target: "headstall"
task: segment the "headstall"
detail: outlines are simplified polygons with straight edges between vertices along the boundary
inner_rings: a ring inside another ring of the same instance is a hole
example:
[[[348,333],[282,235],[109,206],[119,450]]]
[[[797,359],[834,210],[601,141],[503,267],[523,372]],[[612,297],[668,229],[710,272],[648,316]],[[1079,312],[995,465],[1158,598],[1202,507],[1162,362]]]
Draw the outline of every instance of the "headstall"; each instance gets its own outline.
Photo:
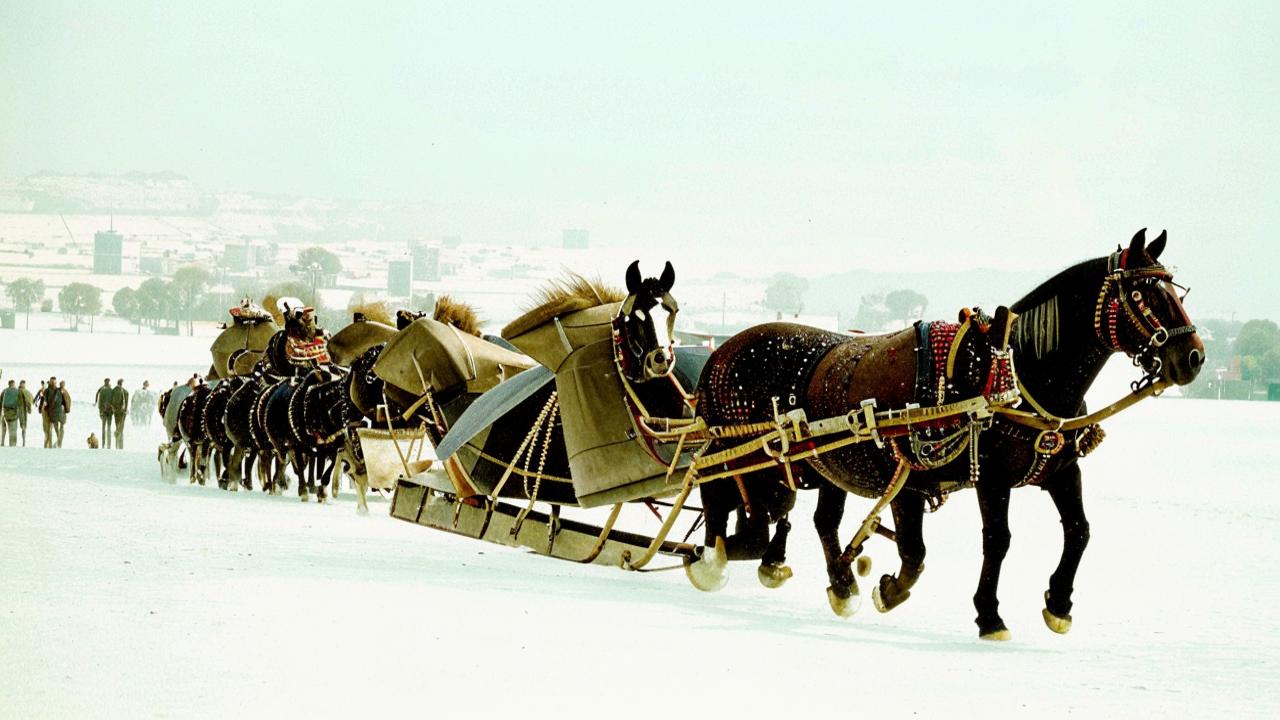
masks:
[[[1108,257],[1107,268],[1095,307],[1094,318],[1095,335],[1107,350],[1123,352],[1132,359],[1135,366],[1143,369],[1146,375],[1132,384],[1132,389],[1136,392],[1155,382],[1160,376],[1162,362],[1157,353],[1158,349],[1175,337],[1196,332],[1196,326],[1189,323],[1170,329],[1165,327],[1147,305],[1141,290],[1131,286],[1125,287],[1128,281],[1139,283],[1145,281],[1154,288],[1163,281],[1182,289],[1184,298],[1190,289],[1174,284],[1172,271],[1160,264],[1134,269],[1127,268],[1129,250],[1119,250]],[[1130,324],[1145,341],[1138,349],[1126,348],[1119,337],[1121,311]]]

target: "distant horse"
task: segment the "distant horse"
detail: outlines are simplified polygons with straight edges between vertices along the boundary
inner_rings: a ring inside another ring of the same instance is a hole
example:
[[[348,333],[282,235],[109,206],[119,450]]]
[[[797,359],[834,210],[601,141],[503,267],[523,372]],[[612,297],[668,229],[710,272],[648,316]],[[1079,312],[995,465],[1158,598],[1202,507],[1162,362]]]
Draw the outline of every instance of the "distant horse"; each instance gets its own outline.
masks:
[[[176,481],[176,475],[181,462],[182,436],[179,427],[179,410],[183,401],[191,392],[192,387],[183,383],[159,394],[157,402],[157,410],[161,417],[166,441],[159,446],[157,456],[160,466],[162,479],[172,483]]]
[[[298,408],[291,408],[295,392],[302,384],[303,379],[316,369],[333,367],[327,351],[327,335],[316,324],[314,310],[291,298],[284,298],[278,302],[286,326],[271,337],[256,372],[274,381],[259,395],[254,408],[254,418],[265,434],[267,443],[260,447],[269,448],[278,465],[291,466],[299,480],[299,498],[305,501],[312,492],[327,485],[328,479],[325,468],[319,466],[324,460],[311,442],[297,431]],[[326,495],[322,490],[317,496],[320,502],[324,502]],[[273,483],[273,490],[278,488],[278,483]]]
[[[451,424],[477,395],[532,364],[529,359],[482,336],[478,317],[472,307],[446,295],[438,298],[431,316],[403,310],[397,313],[395,333],[369,322],[357,336],[364,341],[350,343],[350,354],[358,352],[347,374],[346,399],[351,402],[345,421],[351,429],[339,453],[338,464],[346,468],[357,488],[358,512],[367,512],[366,496],[369,478],[362,443],[354,428],[361,426],[385,429],[419,429],[432,443],[439,443]],[[338,333],[361,331],[358,322]]]
[[[1148,246],[1141,230],[1127,247],[1108,256],[1086,261],[1053,276],[1011,307],[1019,316],[1011,327],[1023,409],[1053,423],[1085,412],[1084,395],[1111,354],[1124,352],[1147,372],[1142,384],[1164,379],[1182,385],[1193,381],[1203,364],[1204,347],[1183,307],[1170,271],[1157,261],[1167,243],[1164,232]],[[878,608],[887,611],[905,600],[923,568],[922,520],[927,500],[936,505],[955,489],[976,486],[983,523],[983,567],[974,600],[980,637],[1005,640],[1011,635],[998,612],[997,588],[1001,566],[1009,545],[1008,510],[1010,489],[1033,484],[1048,491],[1062,519],[1064,538],[1062,557],[1045,594],[1044,621],[1057,633],[1069,630],[1073,579],[1090,534],[1081,499],[1081,476],[1077,461],[1100,441],[1103,433],[1094,425],[1061,432],[1031,428],[998,414],[982,438],[975,468],[961,462],[935,467],[916,454],[906,456],[913,472],[892,505],[901,568],[896,576],[883,576],[874,594]],[[824,549],[833,593],[845,582],[856,592],[849,569],[850,552],[840,552],[836,537],[847,491],[870,498],[882,496],[904,450],[900,442],[881,448],[862,443],[831,452],[809,464],[821,477],[815,521]],[[841,414],[869,397],[890,408],[919,400],[913,361],[868,369],[859,353],[831,351],[820,357],[803,386],[817,417]]]
[[[255,410],[267,384],[260,375],[244,376],[233,386],[224,411],[223,420],[223,432],[232,445],[227,461],[229,485],[237,485],[252,490],[252,476],[256,467],[261,488],[265,491],[272,491],[277,483],[276,474],[273,470],[274,456],[264,432],[254,433]]]
[[[181,402],[178,409],[177,428],[182,440],[186,445],[190,454],[190,483],[205,485],[209,462],[208,452],[211,446],[211,439],[207,434],[204,422],[204,408],[212,391],[209,386],[201,380]]]
[[[220,489],[238,489],[238,484],[231,478],[238,473],[232,472],[233,446],[231,438],[227,432],[224,420],[229,401],[237,388],[248,380],[242,377],[229,377],[218,381],[211,388],[200,409],[201,434],[207,440],[206,449],[215,466],[221,468],[216,479]]]

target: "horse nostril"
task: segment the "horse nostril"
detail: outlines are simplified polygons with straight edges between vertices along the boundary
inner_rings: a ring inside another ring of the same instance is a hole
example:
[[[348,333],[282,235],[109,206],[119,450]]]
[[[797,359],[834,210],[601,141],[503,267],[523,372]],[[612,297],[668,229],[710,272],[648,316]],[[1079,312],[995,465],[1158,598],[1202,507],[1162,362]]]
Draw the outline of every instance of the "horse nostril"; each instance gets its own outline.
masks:
[[[1203,354],[1199,349],[1192,349],[1188,355],[1188,363],[1192,371],[1197,371],[1202,364],[1204,359]]]

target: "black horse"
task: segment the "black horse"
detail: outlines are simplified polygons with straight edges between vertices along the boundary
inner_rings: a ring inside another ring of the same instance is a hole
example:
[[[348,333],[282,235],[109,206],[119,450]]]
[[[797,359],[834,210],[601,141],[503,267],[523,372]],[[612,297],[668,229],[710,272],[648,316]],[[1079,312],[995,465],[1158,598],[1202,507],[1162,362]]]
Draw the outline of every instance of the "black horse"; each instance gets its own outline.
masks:
[[[204,422],[204,410],[212,389],[201,380],[185,398],[181,400],[178,410],[177,429],[181,439],[190,451],[190,483],[204,485],[206,481],[210,457],[209,451],[212,444]]]
[[[257,406],[268,385],[260,374],[241,377],[234,385],[225,407],[223,417],[223,432],[230,442],[231,448],[227,461],[229,485],[235,485],[251,491],[254,469],[257,469],[260,485],[264,491],[272,491],[283,478],[278,465],[273,473],[274,456],[264,431],[254,432]]]
[[[1085,413],[1084,395],[1111,354],[1123,351],[1146,371],[1142,384],[1161,379],[1184,385],[1194,380],[1204,361],[1204,348],[1184,309],[1170,271],[1158,262],[1167,241],[1164,232],[1148,246],[1141,230],[1126,249],[1074,266],[1052,277],[1014,305],[1013,339],[1025,410],[1049,421]],[[1008,510],[1010,489],[1034,484],[1049,492],[1062,519],[1064,538],[1063,554],[1045,593],[1044,621],[1054,632],[1069,630],[1073,580],[1090,533],[1081,498],[1081,476],[1077,460],[1100,442],[1101,430],[1093,425],[1066,431],[1040,430],[999,415],[983,435],[977,460],[977,492],[983,523],[983,567],[974,600],[980,637],[1006,640],[1010,635],[998,611],[997,587],[1001,566],[1009,545]],[[882,495],[899,460],[899,444],[878,448],[864,443],[829,453],[810,465],[821,477],[815,523],[822,540],[834,594],[844,582],[857,592],[849,567],[857,548],[842,552],[836,537],[847,491],[868,497]],[[939,502],[950,491],[971,485],[968,467],[929,467],[914,457],[907,485],[891,504],[901,565],[898,574],[881,578],[875,593],[877,607],[886,611],[903,602],[922,571],[925,554],[921,525],[927,501]],[[901,391],[904,382],[883,372],[865,373],[856,352],[840,352],[838,346],[823,356],[801,384],[815,416],[839,415],[869,397],[893,408],[918,399]],[[762,335],[755,342],[779,341]]]

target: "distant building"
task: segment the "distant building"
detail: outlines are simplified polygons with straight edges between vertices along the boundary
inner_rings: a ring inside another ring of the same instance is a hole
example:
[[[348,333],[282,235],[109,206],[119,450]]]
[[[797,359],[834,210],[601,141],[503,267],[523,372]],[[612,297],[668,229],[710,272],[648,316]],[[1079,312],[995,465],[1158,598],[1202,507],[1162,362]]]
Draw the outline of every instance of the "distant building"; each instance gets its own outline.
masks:
[[[462,242],[462,236],[450,235],[443,237],[443,244],[445,248],[452,249],[458,248]]]
[[[177,258],[171,252],[166,250],[161,254],[144,254],[139,257],[139,273],[161,276],[171,276],[176,270],[178,266]]]
[[[388,265],[388,293],[391,297],[402,298],[411,297],[413,273],[411,260],[391,260]]]
[[[94,239],[94,257],[93,270],[94,274],[111,275],[118,275],[122,273],[123,236],[114,230],[96,232]]]
[[[587,249],[589,246],[589,231],[584,229],[564,229],[562,232],[562,247],[565,249]]]
[[[230,243],[225,245],[222,264],[228,272],[237,273],[247,272],[250,268],[252,257],[252,248],[247,244],[236,244]]]
[[[413,280],[418,281],[438,281],[440,277],[440,249],[423,243],[415,243],[410,246],[413,266]]]

